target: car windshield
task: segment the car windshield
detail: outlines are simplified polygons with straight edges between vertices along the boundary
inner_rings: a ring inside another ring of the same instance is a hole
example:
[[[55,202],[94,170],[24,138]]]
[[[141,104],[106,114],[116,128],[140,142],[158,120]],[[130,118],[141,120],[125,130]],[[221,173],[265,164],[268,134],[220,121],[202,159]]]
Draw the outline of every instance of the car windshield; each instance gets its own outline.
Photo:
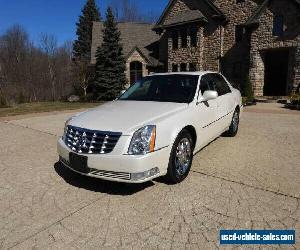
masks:
[[[195,75],[173,74],[175,75],[155,75],[146,77],[136,83],[127,90],[119,99],[120,100],[148,101],[163,102],[188,103],[192,102],[194,98],[197,86],[199,76]]]

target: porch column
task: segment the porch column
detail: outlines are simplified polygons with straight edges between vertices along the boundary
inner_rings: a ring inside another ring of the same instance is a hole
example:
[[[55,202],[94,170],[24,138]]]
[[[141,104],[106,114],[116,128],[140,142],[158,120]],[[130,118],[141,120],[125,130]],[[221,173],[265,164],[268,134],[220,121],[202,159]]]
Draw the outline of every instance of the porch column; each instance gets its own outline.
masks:
[[[147,64],[145,62],[141,65],[144,65],[142,67],[143,73],[143,77],[150,75],[149,74],[149,72],[147,68]]]
[[[264,63],[261,52],[256,50],[254,50],[250,52],[250,64],[249,77],[251,82],[253,86],[254,94],[254,96],[263,96],[264,80],[264,72],[265,66],[264,68]]]
[[[125,87],[127,90],[130,86],[130,62],[128,59],[126,62],[126,67],[125,74],[127,79],[127,83]]]

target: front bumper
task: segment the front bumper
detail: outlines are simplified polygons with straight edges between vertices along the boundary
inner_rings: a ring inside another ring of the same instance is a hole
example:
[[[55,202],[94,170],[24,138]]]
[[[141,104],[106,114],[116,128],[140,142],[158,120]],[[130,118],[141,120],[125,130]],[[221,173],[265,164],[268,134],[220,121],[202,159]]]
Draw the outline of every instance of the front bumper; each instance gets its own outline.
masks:
[[[69,165],[69,155],[72,150],[67,147],[62,139],[60,138],[57,144],[58,153],[61,161],[68,168],[80,174],[92,177],[113,181],[131,183],[141,183],[146,182],[155,178],[166,174],[170,154],[169,147],[164,148],[150,154],[138,156],[117,154],[97,154],[83,155],[89,158],[87,164],[89,169],[89,173],[82,173],[72,169]]]

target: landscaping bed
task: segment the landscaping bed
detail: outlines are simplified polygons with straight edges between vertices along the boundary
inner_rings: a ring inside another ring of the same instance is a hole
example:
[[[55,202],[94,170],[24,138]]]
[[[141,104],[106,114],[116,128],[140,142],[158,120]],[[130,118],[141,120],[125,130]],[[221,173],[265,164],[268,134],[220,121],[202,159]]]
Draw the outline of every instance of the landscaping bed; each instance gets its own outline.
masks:
[[[56,111],[71,110],[82,109],[86,109],[95,107],[101,104],[102,103],[83,103],[55,102],[39,102],[37,103],[30,103],[18,104],[10,107],[6,107],[0,108],[0,117],[4,117],[11,116],[21,115],[33,113],[51,112]]]

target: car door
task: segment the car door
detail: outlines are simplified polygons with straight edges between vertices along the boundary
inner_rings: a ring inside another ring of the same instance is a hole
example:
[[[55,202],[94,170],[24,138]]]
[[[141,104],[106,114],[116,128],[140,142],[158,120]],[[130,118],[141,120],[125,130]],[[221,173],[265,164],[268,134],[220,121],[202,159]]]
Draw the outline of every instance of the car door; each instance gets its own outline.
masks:
[[[200,148],[204,146],[209,142],[216,137],[215,121],[217,120],[217,100],[210,100],[206,102],[199,102],[195,108],[195,112],[197,117],[197,131],[198,137],[202,139],[198,141],[198,145],[196,146],[201,147]],[[198,95],[198,100],[206,90],[213,90],[213,83],[210,74],[206,74],[201,77]]]
[[[220,133],[224,132],[230,125],[232,119],[232,115],[235,107],[234,106],[234,100],[232,97],[232,91],[224,77],[222,75],[215,73],[217,74],[213,74],[213,78],[215,90],[218,92],[217,105],[217,110],[218,128],[220,131]]]

